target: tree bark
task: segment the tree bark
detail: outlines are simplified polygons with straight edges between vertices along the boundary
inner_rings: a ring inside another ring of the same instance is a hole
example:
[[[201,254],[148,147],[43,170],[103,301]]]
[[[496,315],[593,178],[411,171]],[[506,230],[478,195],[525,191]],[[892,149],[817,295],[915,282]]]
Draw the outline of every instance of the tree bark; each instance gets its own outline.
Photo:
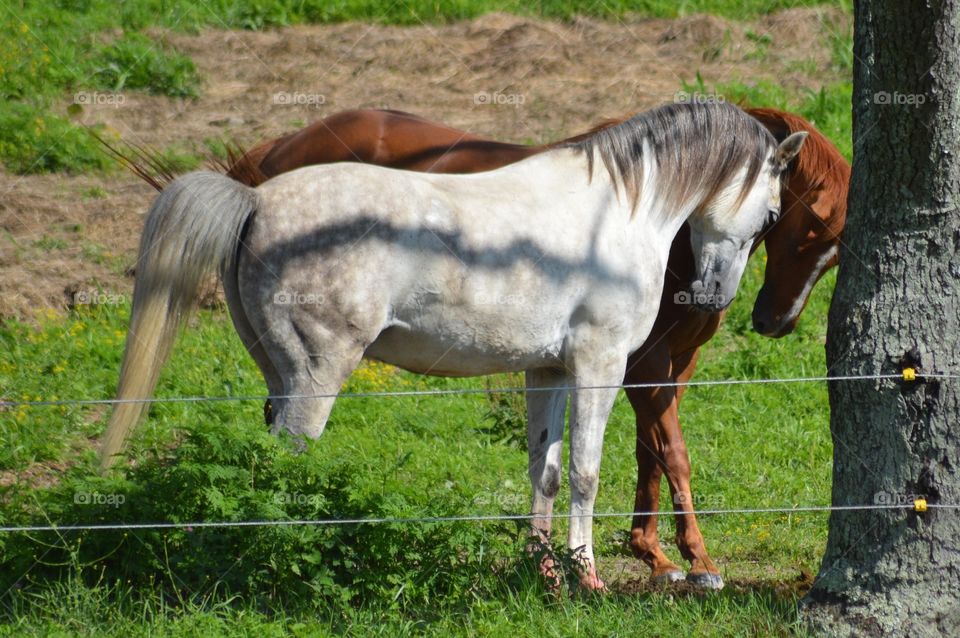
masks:
[[[833,505],[912,503],[919,496],[934,504],[960,504],[960,381],[923,378],[922,373],[960,373],[960,64],[960,0],[904,2],[900,0],[858,0],[855,4],[853,121],[854,157],[848,219],[840,255],[840,270],[827,325],[827,362],[831,375],[890,374],[911,366],[922,376],[916,381],[835,381],[828,385],[834,446]],[[923,513],[902,509],[833,512],[830,518],[828,544],[816,582],[801,604],[801,616],[815,632],[843,636],[960,636],[960,509],[931,509]]]

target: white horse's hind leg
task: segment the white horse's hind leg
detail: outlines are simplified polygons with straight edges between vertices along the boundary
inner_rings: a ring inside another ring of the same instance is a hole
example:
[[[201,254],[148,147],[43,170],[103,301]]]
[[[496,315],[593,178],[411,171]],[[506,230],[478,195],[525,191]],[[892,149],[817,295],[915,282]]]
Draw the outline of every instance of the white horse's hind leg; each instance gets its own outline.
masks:
[[[604,431],[618,388],[575,390],[572,394],[570,417],[570,443],[569,474],[571,489],[571,516],[569,529],[568,548],[576,554],[580,564],[581,585],[588,589],[604,589],[604,584],[597,574],[592,541],[593,511],[599,484],[599,473]],[[589,348],[589,361],[579,360],[575,368],[577,375],[577,385],[585,387],[598,386],[618,386],[621,382],[626,359],[603,356],[604,347],[598,344],[595,348]]]
[[[225,273],[223,279],[225,295],[228,307],[235,329],[248,352],[252,357],[263,375],[268,389],[268,394],[272,396],[283,394],[283,383],[273,363],[270,359],[263,345],[262,337],[256,332],[249,319],[243,306],[237,283],[236,267],[234,266]],[[269,424],[268,407],[272,405],[268,399],[265,409],[265,417]]]
[[[268,337],[270,343],[266,344],[283,383],[283,397],[274,401],[274,422],[271,432],[278,433],[284,431],[291,434],[317,438],[322,434],[338,393],[343,383],[361,361],[365,346],[343,332],[331,330],[308,319],[302,322],[281,327]]]
[[[571,384],[571,378],[563,372],[546,369],[538,369],[526,371],[528,431],[529,474],[532,486],[531,552],[542,552],[549,549],[548,541],[551,529],[553,505],[558,492],[561,479],[563,430],[568,392],[563,390],[538,390],[538,388],[565,387]],[[554,565],[548,554],[542,554],[540,566],[541,572],[553,584],[557,577]]]

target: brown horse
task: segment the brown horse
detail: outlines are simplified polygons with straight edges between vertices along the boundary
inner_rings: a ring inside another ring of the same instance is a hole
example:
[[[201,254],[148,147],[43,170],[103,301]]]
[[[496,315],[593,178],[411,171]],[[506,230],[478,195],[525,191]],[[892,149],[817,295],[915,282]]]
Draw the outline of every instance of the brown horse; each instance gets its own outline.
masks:
[[[311,164],[352,161],[427,172],[469,173],[497,168],[594,132],[545,146],[528,146],[495,142],[402,112],[385,110],[354,110],[335,114],[301,130],[258,145],[245,154],[234,156],[224,168],[230,176],[252,186],[278,174]],[[845,216],[850,167],[834,146],[807,121],[796,115],[770,109],[747,109],[780,140],[797,130],[810,133],[786,179],[782,194],[782,216],[764,236],[768,257],[764,283],[753,312],[754,327],[762,334],[779,337],[792,331],[815,283],[835,262]],[[692,564],[686,579],[696,586],[720,589],[724,582],[708,554],[693,511],[689,460],[679,423],[678,407],[685,388],[681,387],[631,388],[625,390],[636,414],[638,479],[634,512],[658,512],[660,480],[666,476],[673,499],[677,529],[676,542],[682,555]],[[724,313],[697,312],[685,299],[686,289],[693,276],[693,258],[686,225],[673,242],[657,321],[646,343],[630,357],[624,379],[626,384],[684,383],[694,374],[700,347],[716,333]],[[656,515],[636,515],[630,543],[635,556],[649,564],[655,581],[673,581],[685,577],[682,569],[667,558],[658,544]],[[159,189],[163,185],[132,161],[132,168]],[[596,127],[594,131],[619,122],[611,119]]]

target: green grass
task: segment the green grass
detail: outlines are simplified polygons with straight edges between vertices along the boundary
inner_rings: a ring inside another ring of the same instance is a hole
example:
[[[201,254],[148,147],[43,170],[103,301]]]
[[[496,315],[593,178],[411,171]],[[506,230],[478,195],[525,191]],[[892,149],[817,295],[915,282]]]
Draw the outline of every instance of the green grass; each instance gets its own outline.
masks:
[[[197,97],[198,76],[193,62],[187,56],[165,53],[156,47],[156,43],[141,34],[128,34],[99,51],[92,61],[95,68],[93,77],[96,84],[118,92],[127,89],[142,89],[150,93],[175,97]]]
[[[524,633],[625,632],[673,634],[691,626],[710,635],[784,635],[795,620],[792,596],[772,593],[774,584],[815,568],[827,534],[823,515],[704,516],[701,522],[709,548],[731,582],[746,578],[761,585],[703,596],[615,595],[597,600],[549,602],[521,560],[518,531],[511,525],[483,523],[355,528],[326,532],[314,529],[143,532],[0,535],[1,590],[19,582],[2,600],[15,609],[4,617],[10,635],[39,635],[58,630],[121,636],[142,621],[164,636],[199,630],[284,632],[303,622],[308,634],[383,626],[383,633],[498,633],[510,623],[521,623]],[[91,407],[31,407],[0,413],[2,469],[43,473],[43,462],[65,462],[41,488],[9,487],[0,492],[0,518],[4,523],[378,516],[522,512],[528,507],[523,448],[490,430],[491,404],[481,396],[439,398],[345,399],[338,402],[324,437],[300,452],[265,433],[259,403],[155,404],[132,449],[137,467],[122,477],[97,478],[91,440],[103,429],[105,411]],[[691,388],[682,411],[698,502],[728,508],[829,503],[830,449],[826,392],[822,385]],[[0,388],[14,398],[108,397],[113,391],[129,309],[122,303],[81,306],[64,319],[52,315],[35,326],[7,321],[0,330]],[[816,375],[823,370],[824,319],[834,276],[819,285],[796,333],[782,340],[766,340],[750,331],[750,307],[761,280],[762,255],[757,255],[721,333],[704,349],[699,379]],[[161,380],[159,396],[263,394],[264,387],[224,313],[205,311],[183,334]],[[608,426],[598,511],[630,510],[635,474],[631,410],[621,396]],[[484,387],[483,380],[428,379],[366,365],[348,382],[348,389]],[[601,565],[623,560],[625,519],[598,519],[595,538]],[[124,494],[124,504],[95,506],[77,502],[77,494]],[[663,539],[672,537],[671,524],[662,522]],[[567,510],[568,498],[563,490],[557,508]]]
[[[121,14],[111,5],[64,1],[56,11],[43,3],[32,3],[16,10],[8,7],[0,20],[0,158],[7,170],[17,173],[72,172],[108,169],[115,164],[103,152],[98,142],[68,118],[92,103],[121,104],[125,97],[120,91],[139,90],[175,97],[193,97],[197,95],[199,79],[191,60],[138,33],[130,32],[115,37],[106,33],[106,29],[125,28]],[[69,100],[69,106],[59,106]]]
[[[0,107],[0,159],[8,170],[17,173],[36,173],[81,170],[102,170],[112,166],[112,162],[101,150],[94,139],[83,129],[74,125],[66,118],[51,114],[48,110],[17,102],[1,102]]]
[[[796,623],[792,601],[769,591],[738,593],[726,592],[699,598],[656,593],[645,597],[612,596],[583,601],[552,602],[539,593],[505,589],[496,600],[477,601],[441,618],[405,618],[365,608],[334,619],[309,616],[270,616],[258,610],[220,604],[175,606],[153,599],[145,603],[142,595],[118,588],[95,587],[75,583],[56,587],[23,608],[17,609],[21,622],[0,629],[0,635],[19,636],[73,635],[78,636],[221,636],[254,635],[266,637],[347,635],[352,636],[464,636],[487,635],[498,636],[537,635],[562,637],[609,635],[786,636],[804,635]]]

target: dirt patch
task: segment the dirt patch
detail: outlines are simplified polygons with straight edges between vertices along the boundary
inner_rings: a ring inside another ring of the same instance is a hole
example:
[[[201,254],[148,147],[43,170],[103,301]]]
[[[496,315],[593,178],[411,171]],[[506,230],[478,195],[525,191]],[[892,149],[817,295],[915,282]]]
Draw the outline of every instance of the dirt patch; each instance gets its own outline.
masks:
[[[58,484],[62,476],[70,467],[69,463],[47,462],[34,464],[21,470],[0,471],[0,488],[17,487],[18,489],[29,490],[49,488]]]
[[[815,580],[813,573],[805,567],[755,564],[720,561],[718,566],[723,574],[725,582],[724,590],[738,594],[755,593],[759,591],[768,591],[778,597],[795,599],[803,596],[809,591]],[[620,556],[611,558],[601,558],[598,566],[605,581],[613,592],[629,595],[660,593],[666,592],[683,597],[704,596],[705,590],[689,585],[684,581],[666,584],[655,584],[651,581],[649,568],[643,563],[629,556]]]
[[[154,33],[194,59],[204,79],[201,99],[186,101],[129,93],[122,107],[102,106],[88,109],[82,116],[83,123],[103,122],[130,141],[156,148],[225,137],[247,144],[291,130],[339,110],[363,107],[385,107],[406,110],[503,141],[543,142],[578,133],[603,118],[629,114],[673,100],[683,81],[692,81],[698,71],[708,86],[724,82],[766,79],[784,84],[788,89],[811,88],[839,79],[830,68],[829,31],[847,28],[844,14],[820,9],[792,9],[747,24],[709,16],[694,16],[676,20],[634,20],[610,22],[584,18],[561,23],[497,14],[444,26],[394,27],[359,23],[295,27],[263,32],[209,31],[196,35],[162,32]],[[45,308],[63,309],[84,289],[128,296],[133,280],[124,274],[133,263],[144,213],[153,192],[133,176],[120,172],[109,176],[18,176],[0,171],[0,312],[0,316],[28,317]]]

